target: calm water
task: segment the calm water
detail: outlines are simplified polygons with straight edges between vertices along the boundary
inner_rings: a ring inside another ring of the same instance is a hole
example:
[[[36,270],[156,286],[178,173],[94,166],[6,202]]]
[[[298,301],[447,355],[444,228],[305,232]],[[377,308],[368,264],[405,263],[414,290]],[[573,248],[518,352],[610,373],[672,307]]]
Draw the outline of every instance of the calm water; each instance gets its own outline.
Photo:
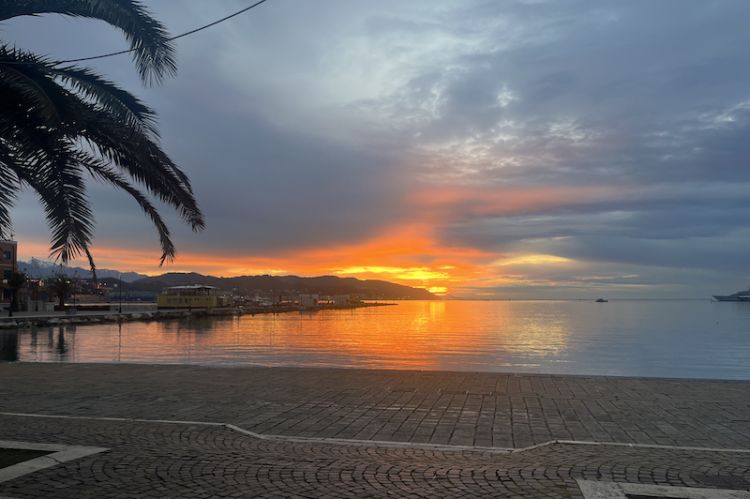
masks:
[[[495,371],[750,379],[750,303],[740,304],[703,301],[614,301],[603,304],[579,301],[534,301],[488,302],[448,301],[444,302],[402,302],[397,306],[346,310],[162,322],[114,324],[0,332],[0,360],[56,362],[85,362],[176,363],[216,365],[321,366]]]

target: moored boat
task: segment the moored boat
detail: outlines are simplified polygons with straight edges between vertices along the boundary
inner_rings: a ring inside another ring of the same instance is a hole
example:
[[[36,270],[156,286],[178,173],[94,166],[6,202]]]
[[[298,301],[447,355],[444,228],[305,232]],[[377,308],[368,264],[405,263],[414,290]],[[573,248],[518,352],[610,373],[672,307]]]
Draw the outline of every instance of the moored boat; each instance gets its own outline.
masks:
[[[750,302],[750,289],[742,291],[729,295],[714,295],[713,298],[720,302]]]

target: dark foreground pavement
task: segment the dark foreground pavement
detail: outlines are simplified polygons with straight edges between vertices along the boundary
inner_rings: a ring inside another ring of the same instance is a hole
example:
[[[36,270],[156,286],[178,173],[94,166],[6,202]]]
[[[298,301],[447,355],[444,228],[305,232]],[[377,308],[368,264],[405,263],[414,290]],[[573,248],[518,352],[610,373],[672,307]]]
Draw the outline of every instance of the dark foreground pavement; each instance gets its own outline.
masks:
[[[574,479],[617,481],[697,487],[740,489],[750,487],[750,454],[557,444],[511,454],[469,451],[458,452],[359,445],[338,445],[261,440],[221,427],[159,423],[28,418],[0,416],[0,440],[41,441],[108,447],[107,451],[41,471],[0,484],[0,495],[19,498],[244,497],[519,497],[583,498]]]
[[[741,490],[750,489],[750,382],[738,382],[427,372],[267,368],[223,368],[110,365],[0,364],[0,440],[104,447],[110,450],[0,483],[0,497],[254,497],[258,496],[427,497],[582,497],[575,479]],[[106,417],[150,420],[144,421],[101,419]]]

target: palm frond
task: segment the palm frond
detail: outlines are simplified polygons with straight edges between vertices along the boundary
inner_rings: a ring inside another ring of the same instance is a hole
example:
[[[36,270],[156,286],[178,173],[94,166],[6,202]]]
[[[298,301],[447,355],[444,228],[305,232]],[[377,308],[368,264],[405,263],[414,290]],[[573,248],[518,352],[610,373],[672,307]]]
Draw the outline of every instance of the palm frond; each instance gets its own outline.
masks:
[[[119,120],[124,105],[118,107],[119,114],[114,114],[110,109],[86,101],[49,80],[43,74],[38,76],[47,87],[46,91],[55,103],[60,121],[51,123],[46,115],[39,112],[29,103],[14,107],[15,102],[27,100],[19,90],[6,87],[0,78],[0,91],[10,99],[0,99],[0,133],[6,137],[14,135],[14,141],[23,146],[23,156],[28,157],[45,147],[45,143],[33,142],[34,138],[47,133],[52,126],[71,144],[83,140],[93,149],[116,165],[160,199],[176,208],[184,219],[197,231],[204,227],[203,217],[194,198],[189,179],[173,162],[140,124],[140,119],[135,113],[144,114],[145,110],[139,108],[133,99],[128,100],[120,94],[126,92],[104,86],[102,92],[109,91],[121,101],[134,108],[130,121]],[[28,73],[41,72],[50,66],[37,66],[27,69]],[[13,116],[11,120],[4,120],[9,114]],[[31,144],[24,146],[31,139]]]
[[[184,220],[195,230],[201,230],[205,225],[203,216],[195,200],[189,179],[172,161],[160,147],[146,136],[131,128],[110,119],[106,112],[84,103],[75,113],[81,118],[63,132],[87,140],[88,145],[103,157],[111,161],[135,180],[146,187],[153,195],[177,209]]]
[[[28,177],[24,178],[38,194],[43,206],[52,235],[51,244],[51,256],[66,263],[82,254],[87,254],[92,238],[94,218],[86,198],[86,189],[81,170],[68,148],[61,147],[50,160],[43,165],[37,165]]]
[[[142,186],[156,198],[172,206],[195,231],[201,230],[205,224],[187,176],[160,147],[155,113],[139,99],[109,80],[88,69],[59,63],[26,51],[11,48],[0,42],[0,237],[11,229],[10,207],[21,185],[27,185],[39,195],[51,232],[51,254],[65,263],[80,255],[86,255],[93,272],[95,267],[91,251],[94,217],[86,196],[86,173],[128,193],[156,226],[162,250],[161,263],[174,258],[175,250],[168,228],[154,205],[137,186]],[[133,51],[137,67],[144,81],[151,82],[174,72],[173,50],[163,26],[152,18],[139,0],[0,0],[0,21],[18,16],[51,13],[100,19],[124,31]]]
[[[162,250],[162,254],[159,265],[163,265],[165,261],[173,261],[175,254],[175,248],[171,238],[169,229],[154,206],[139,190],[134,187],[121,175],[107,165],[93,158],[82,156],[81,163],[94,177],[109,183],[126,192],[136,201],[144,212],[151,220],[158,232]]]
[[[51,125],[59,121],[59,115],[54,96],[49,93],[49,83],[53,83],[46,73],[44,66],[49,63],[43,59],[24,51],[13,50],[4,45],[0,45],[0,84],[9,89],[13,89],[19,94],[16,102],[21,103],[30,111],[41,113],[46,121]],[[11,98],[5,91],[1,98],[5,100]]]
[[[0,21],[20,16],[33,16],[54,13],[76,17],[82,17],[101,20],[119,29],[123,32],[133,51],[133,58],[142,80],[147,83],[160,82],[164,77],[176,74],[176,64],[173,45],[169,40],[168,33],[162,23],[153,18],[142,2],[135,0],[5,0],[0,3]]]
[[[93,230],[94,218],[86,198],[86,190],[81,169],[74,152],[68,146],[58,143],[32,158],[26,158],[0,147],[2,162],[15,173],[19,180],[29,185],[37,194],[43,206],[48,224],[52,233],[51,246],[51,256],[66,263],[83,253],[88,255]]]
[[[122,89],[112,82],[88,69],[73,66],[59,67],[50,66],[48,69],[50,73],[63,81],[117,118],[131,126],[142,129],[142,131],[158,139],[158,136],[156,113],[137,98],[130,93]]]
[[[12,221],[10,211],[14,203],[19,187],[18,179],[14,171],[6,165],[3,159],[3,146],[0,140],[0,239],[9,239],[12,231]]]

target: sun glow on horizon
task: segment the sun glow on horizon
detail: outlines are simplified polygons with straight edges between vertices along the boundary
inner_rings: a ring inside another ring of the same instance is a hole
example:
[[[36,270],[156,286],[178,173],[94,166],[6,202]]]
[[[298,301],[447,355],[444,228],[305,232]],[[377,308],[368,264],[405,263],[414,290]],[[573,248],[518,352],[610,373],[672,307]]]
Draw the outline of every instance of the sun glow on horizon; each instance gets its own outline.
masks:
[[[249,252],[241,255],[241,249],[225,248],[212,252],[208,250],[179,252],[175,261],[162,267],[157,265],[157,252],[153,249],[112,244],[98,244],[91,248],[98,267],[154,275],[170,272],[193,272],[225,277],[248,275],[296,275],[308,277],[326,275],[364,279],[378,279],[427,290],[441,296],[455,293],[475,295],[481,294],[481,288],[517,287],[541,282],[539,277],[533,275],[544,269],[552,269],[576,264],[575,260],[549,253],[502,253],[467,244],[458,244],[445,241],[433,219],[435,215],[450,221],[450,208],[472,203],[470,211],[477,210],[494,214],[529,210],[544,193],[553,199],[545,199],[544,204],[565,202],[568,198],[583,194],[577,190],[529,191],[505,201],[488,189],[470,190],[436,191],[428,200],[414,197],[429,209],[435,208],[437,203],[446,211],[439,213],[430,212],[428,218],[416,213],[414,220],[404,219],[362,240],[336,244],[325,244],[276,250],[272,252]],[[20,255],[41,254],[48,247],[46,242],[26,240],[19,247]],[[71,264],[87,268],[86,262],[78,261]],[[590,195],[595,197],[601,194],[595,190]]]
[[[224,277],[247,275],[290,275],[311,276],[330,275],[363,279],[379,279],[427,290],[436,295],[443,296],[472,287],[472,294],[480,296],[482,287],[515,286],[536,282],[525,278],[529,268],[554,268],[561,265],[574,265],[575,260],[552,254],[511,254],[500,257],[496,254],[479,252],[470,248],[443,248],[428,236],[406,238],[403,234],[391,234],[359,245],[302,250],[272,257],[250,255],[246,257],[239,256],[180,253],[177,262],[160,267],[155,264],[153,251],[100,246],[94,249],[98,267],[126,271],[133,271],[152,276],[170,272],[194,272]],[[429,256],[433,260],[430,264],[408,265],[415,259],[401,250],[410,245],[414,252]],[[21,258],[45,248],[44,242],[30,242],[21,244]],[[85,262],[72,262],[72,266],[86,267]],[[377,261],[386,263],[382,265],[371,263]]]
[[[399,267],[373,266],[356,266],[342,269],[335,271],[336,274],[341,275],[383,274],[386,274],[393,277],[404,280],[411,280],[428,281],[438,279],[447,279],[450,277],[447,273],[425,267],[411,267],[407,268]]]

